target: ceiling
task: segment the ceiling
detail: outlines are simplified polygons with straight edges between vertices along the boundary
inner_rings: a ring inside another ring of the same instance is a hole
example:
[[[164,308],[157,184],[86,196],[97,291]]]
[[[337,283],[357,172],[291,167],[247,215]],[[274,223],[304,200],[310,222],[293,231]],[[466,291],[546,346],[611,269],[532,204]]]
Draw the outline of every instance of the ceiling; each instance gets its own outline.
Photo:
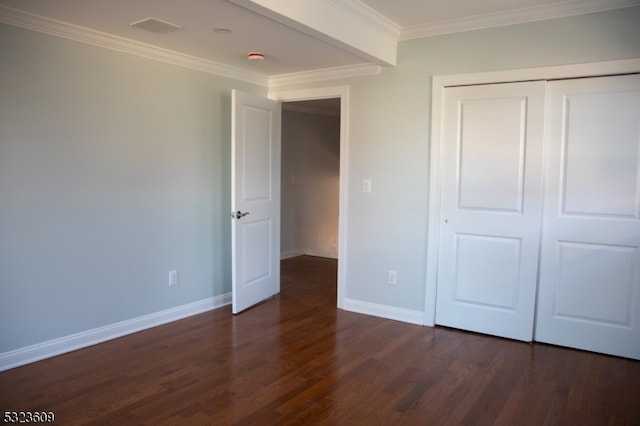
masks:
[[[359,0],[374,9],[402,27],[411,27],[420,26],[469,17],[525,9],[548,5],[555,5],[569,2],[562,0],[450,0],[408,0],[404,1],[384,0]]]
[[[318,35],[319,31],[305,31],[304,25],[288,25],[286,20],[273,19],[273,15],[258,12],[244,6],[254,0],[0,0],[0,21],[11,24],[89,42],[107,47],[126,44],[135,45],[137,49],[170,57],[175,54],[194,63],[224,65],[231,74],[236,71],[258,76],[287,75],[321,69],[358,67],[372,62],[369,57]],[[640,0],[374,0],[322,0],[364,17],[360,21],[374,22],[394,37],[394,42],[445,33],[507,24],[630,6],[640,4]],[[132,27],[130,23],[151,17],[183,27],[168,33],[160,34]],[[246,54],[251,51],[265,52],[266,59],[262,61],[249,61]],[[230,33],[217,33],[216,28],[231,29]],[[296,6],[302,1],[314,2],[320,0],[296,0]],[[267,4],[271,0],[257,0]]]

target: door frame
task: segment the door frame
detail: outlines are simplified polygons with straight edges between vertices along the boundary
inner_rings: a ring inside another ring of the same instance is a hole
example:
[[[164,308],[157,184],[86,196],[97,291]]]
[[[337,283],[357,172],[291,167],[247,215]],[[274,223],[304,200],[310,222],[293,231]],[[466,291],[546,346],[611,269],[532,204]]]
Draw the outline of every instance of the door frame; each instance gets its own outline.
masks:
[[[429,326],[435,326],[437,284],[438,272],[441,213],[442,151],[442,130],[444,91],[447,87],[466,85],[489,84],[498,83],[590,77],[619,74],[640,73],[640,58],[631,59],[533,68],[475,73],[447,75],[436,75],[432,78],[431,133],[429,189],[429,210],[427,227],[428,231],[424,313],[423,324]]]
[[[339,175],[339,208],[338,231],[338,265],[337,288],[337,307],[343,310],[346,291],[347,245],[347,230],[348,216],[347,212],[348,186],[349,120],[349,86],[328,87],[294,90],[285,90],[269,89],[268,98],[282,103],[300,101],[340,98],[340,152]]]

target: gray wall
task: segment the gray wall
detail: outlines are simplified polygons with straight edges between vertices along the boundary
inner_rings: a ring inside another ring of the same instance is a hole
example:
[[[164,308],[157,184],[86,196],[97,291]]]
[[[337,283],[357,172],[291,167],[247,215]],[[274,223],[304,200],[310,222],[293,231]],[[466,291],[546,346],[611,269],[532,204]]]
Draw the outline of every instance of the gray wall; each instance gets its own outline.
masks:
[[[284,256],[296,254],[307,254],[332,258],[338,258],[338,219],[340,144],[340,117],[285,110],[282,115],[282,197],[281,250]]]
[[[347,298],[419,312],[423,311],[426,274],[430,147],[431,79],[434,75],[453,74],[569,64],[640,57],[640,8],[636,7],[594,14],[460,33],[400,42],[397,68],[384,68],[379,75],[280,87],[277,91],[350,85],[349,160],[348,173],[346,294]],[[361,194],[361,182],[365,177],[372,180],[372,194]],[[387,270],[397,270],[397,286],[388,286]]]
[[[0,304],[0,353],[230,292],[230,92],[233,87],[264,95],[265,89],[158,62],[3,25],[0,25]],[[168,287],[168,270],[179,270],[179,286]]]
[[[0,353],[225,293],[230,291],[229,174],[230,88],[236,88],[264,95],[265,89],[103,49],[0,25],[0,272]],[[428,189],[432,76],[640,57],[640,7],[402,42],[396,68],[384,68],[380,75],[291,86],[295,88],[350,85],[350,97],[346,296],[357,300],[416,311],[423,311],[427,252]],[[168,288],[168,273],[172,269],[180,270],[180,285]],[[388,269],[398,270],[398,284],[392,287],[386,284]],[[362,178],[371,178],[373,194],[360,193]]]

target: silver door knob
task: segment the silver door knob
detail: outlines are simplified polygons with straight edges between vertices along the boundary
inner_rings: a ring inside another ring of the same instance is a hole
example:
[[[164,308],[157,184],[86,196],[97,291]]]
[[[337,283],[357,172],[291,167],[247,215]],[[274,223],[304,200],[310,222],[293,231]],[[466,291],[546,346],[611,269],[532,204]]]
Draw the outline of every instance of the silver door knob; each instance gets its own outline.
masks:
[[[233,212],[231,213],[231,217],[236,219],[240,219],[245,216],[249,214],[249,212],[242,213],[242,212],[238,210],[237,212]]]

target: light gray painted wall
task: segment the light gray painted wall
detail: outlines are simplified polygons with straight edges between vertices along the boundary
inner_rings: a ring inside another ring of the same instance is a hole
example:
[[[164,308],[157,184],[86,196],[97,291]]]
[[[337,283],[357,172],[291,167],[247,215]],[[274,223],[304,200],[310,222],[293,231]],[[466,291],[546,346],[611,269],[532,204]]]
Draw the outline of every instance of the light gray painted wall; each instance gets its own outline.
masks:
[[[431,102],[431,79],[433,75],[453,74],[556,65],[640,57],[640,7],[607,12],[408,41],[400,43],[397,68],[384,68],[379,75],[284,87],[277,90],[350,85],[350,121],[347,222],[347,258],[345,286],[347,298],[418,311],[424,310],[424,293],[426,272]],[[361,194],[361,182],[365,177],[372,180],[372,195]],[[387,273],[389,269],[398,271],[396,287],[387,285]]]
[[[331,116],[283,110],[282,118],[282,195],[281,250],[284,254],[291,253],[301,253],[333,258],[338,258],[338,210],[339,188],[340,138],[340,118]]]
[[[265,89],[211,75],[0,24],[0,274],[0,353],[230,292],[230,92],[233,87],[264,95]],[[179,270],[179,286],[168,287],[168,270]]]
[[[263,95],[266,90],[238,82],[6,26],[0,25],[0,273],[0,353],[169,308],[230,291],[229,170],[230,88],[237,88]],[[413,310],[423,310],[426,260],[431,82],[433,75],[532,67],[640,57],[640,7],[403,42],[399,47],[398,67],[382,69],[381,75],[294,86],[290,88],[350,85],[348,239],[345,288],[349,298]],[[168,288],[168,270],[176,268],[180,270],[180,286]],[[398,271],[398,284],[392,287],[386,284],[388,268]],[[360,193],[362,178],[372,179],[372,195]]]

